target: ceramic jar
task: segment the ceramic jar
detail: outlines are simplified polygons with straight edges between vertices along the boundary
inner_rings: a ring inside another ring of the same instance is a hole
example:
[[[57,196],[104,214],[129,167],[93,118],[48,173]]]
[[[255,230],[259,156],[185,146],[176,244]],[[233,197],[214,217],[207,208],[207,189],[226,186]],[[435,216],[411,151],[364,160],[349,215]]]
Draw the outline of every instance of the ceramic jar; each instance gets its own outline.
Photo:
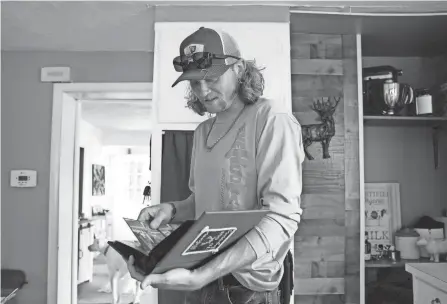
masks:
[[[395,244],[396,250],[400,251],[400,257],[403,259],[420,259],[420,252],[418,247],[416,243],[421,235],[413,229],[409,228],[403,228],[395,233]]]

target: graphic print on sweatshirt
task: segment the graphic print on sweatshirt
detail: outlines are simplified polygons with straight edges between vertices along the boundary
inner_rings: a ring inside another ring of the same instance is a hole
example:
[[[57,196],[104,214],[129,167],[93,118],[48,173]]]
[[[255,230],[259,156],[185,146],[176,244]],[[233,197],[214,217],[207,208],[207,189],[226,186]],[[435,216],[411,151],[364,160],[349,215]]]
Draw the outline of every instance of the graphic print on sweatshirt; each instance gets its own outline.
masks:
[[[246,129],[245,124],[239,128],[236,138],[230,149],[225,155],[225,163],[222,169],[221,178],[221,202],[224,210],[240,210],[244,200],[247,189],[247,185],[246,180],[247,176],[248,154],[246,143]]]

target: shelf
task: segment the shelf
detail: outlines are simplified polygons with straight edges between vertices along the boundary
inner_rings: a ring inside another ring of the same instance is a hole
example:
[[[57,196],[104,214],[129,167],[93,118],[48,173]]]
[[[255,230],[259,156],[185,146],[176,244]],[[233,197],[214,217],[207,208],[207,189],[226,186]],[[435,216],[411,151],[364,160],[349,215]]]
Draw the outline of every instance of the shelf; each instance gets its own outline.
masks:
[[[377,260],[373,260],[365,261],[365,267],[368,268],[392,268],[405,267],[405,264],[410,263],[433,263],[435,262],[431,262],[429,258],[425,258],[421,257],[421,258],[415,260],[413,259],[409,260],[405,259],[402,259],[396,262],[392,262],[391,260],[387,259]]]
[[[447,117],[431,117],[409,116],[364,116],[364,125],[369,126],[415,126],[438,127],[447,126]]]
[[[431,117],[409,116],[387,116],[363,116],[364,124],[366,126],[374,126],[397,127],[401,126],[420,127],[428,127],[432,128],[432,137],[434,157],[434,166],[436,170],[438,168],[439,130],[443,128],[447,127],[447,117]]]

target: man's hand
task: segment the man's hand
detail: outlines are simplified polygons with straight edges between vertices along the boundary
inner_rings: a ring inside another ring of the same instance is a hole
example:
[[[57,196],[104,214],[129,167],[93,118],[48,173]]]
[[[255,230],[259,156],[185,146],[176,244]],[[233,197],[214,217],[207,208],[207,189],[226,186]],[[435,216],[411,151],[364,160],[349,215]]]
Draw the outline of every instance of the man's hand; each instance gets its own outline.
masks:
[[[171,205],[167,203],[163,203],[148,207],[142,209],[138,217],[138,221],[144,221],[149,222],[149,226],[153,229],[157,229],[160,225],[169,223],[171,219],[173,209]]]
[[[191,291],[200,289],[204,286],[209,283],[204,276],[202,276],[195,272],[183,268],[179,268],[168,271],[162,274],[153,274],[146,276],[143,275],[137,271],[134,265],[134,259],[132,255],[128,260],[127,264],[131,277],[136,280],[141,282],[141,288],[144,289],[150,286],[160,289],[177,290]]]

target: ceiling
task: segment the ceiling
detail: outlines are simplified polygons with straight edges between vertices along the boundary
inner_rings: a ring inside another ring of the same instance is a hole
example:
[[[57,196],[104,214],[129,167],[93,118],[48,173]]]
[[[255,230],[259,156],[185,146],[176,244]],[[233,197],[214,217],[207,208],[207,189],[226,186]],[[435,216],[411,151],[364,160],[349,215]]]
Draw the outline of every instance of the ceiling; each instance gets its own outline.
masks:
[[[103,101],[93,100],[82,100],[82,107],[81,115],[83,120],[103,131],[150,131],[152,127],[152,108],[150,100],[118,100]]]
[[[155,14],[154,5],[185,5],[185,2],[210,5],[210,1],[165,1],[67,1],[31,1],[21,2],[17,1],[1,2],[2,50],[44,50],[67,51],[153,51],[153,26]],[[446,47],[447,16],[431,17],[363,17],[349,15],[349,13],[382,13],[447,12],[447,2],[437,1],[346,1],[256,1],[235,0],[231,1],[214,1],[213,5],[247,4],[266,5],[270,4],[290,6],[292,11],[337,12],[346,15],[291,14],[291,32],[311,31],[320,33],[331,32],[352,33],[357,31],[365,33],[363,41],[373,55],[385,47],[400,54],[404,53],[408,56],[443,51]],[[377,40],[378,36],[386,38],[381,42]]]

